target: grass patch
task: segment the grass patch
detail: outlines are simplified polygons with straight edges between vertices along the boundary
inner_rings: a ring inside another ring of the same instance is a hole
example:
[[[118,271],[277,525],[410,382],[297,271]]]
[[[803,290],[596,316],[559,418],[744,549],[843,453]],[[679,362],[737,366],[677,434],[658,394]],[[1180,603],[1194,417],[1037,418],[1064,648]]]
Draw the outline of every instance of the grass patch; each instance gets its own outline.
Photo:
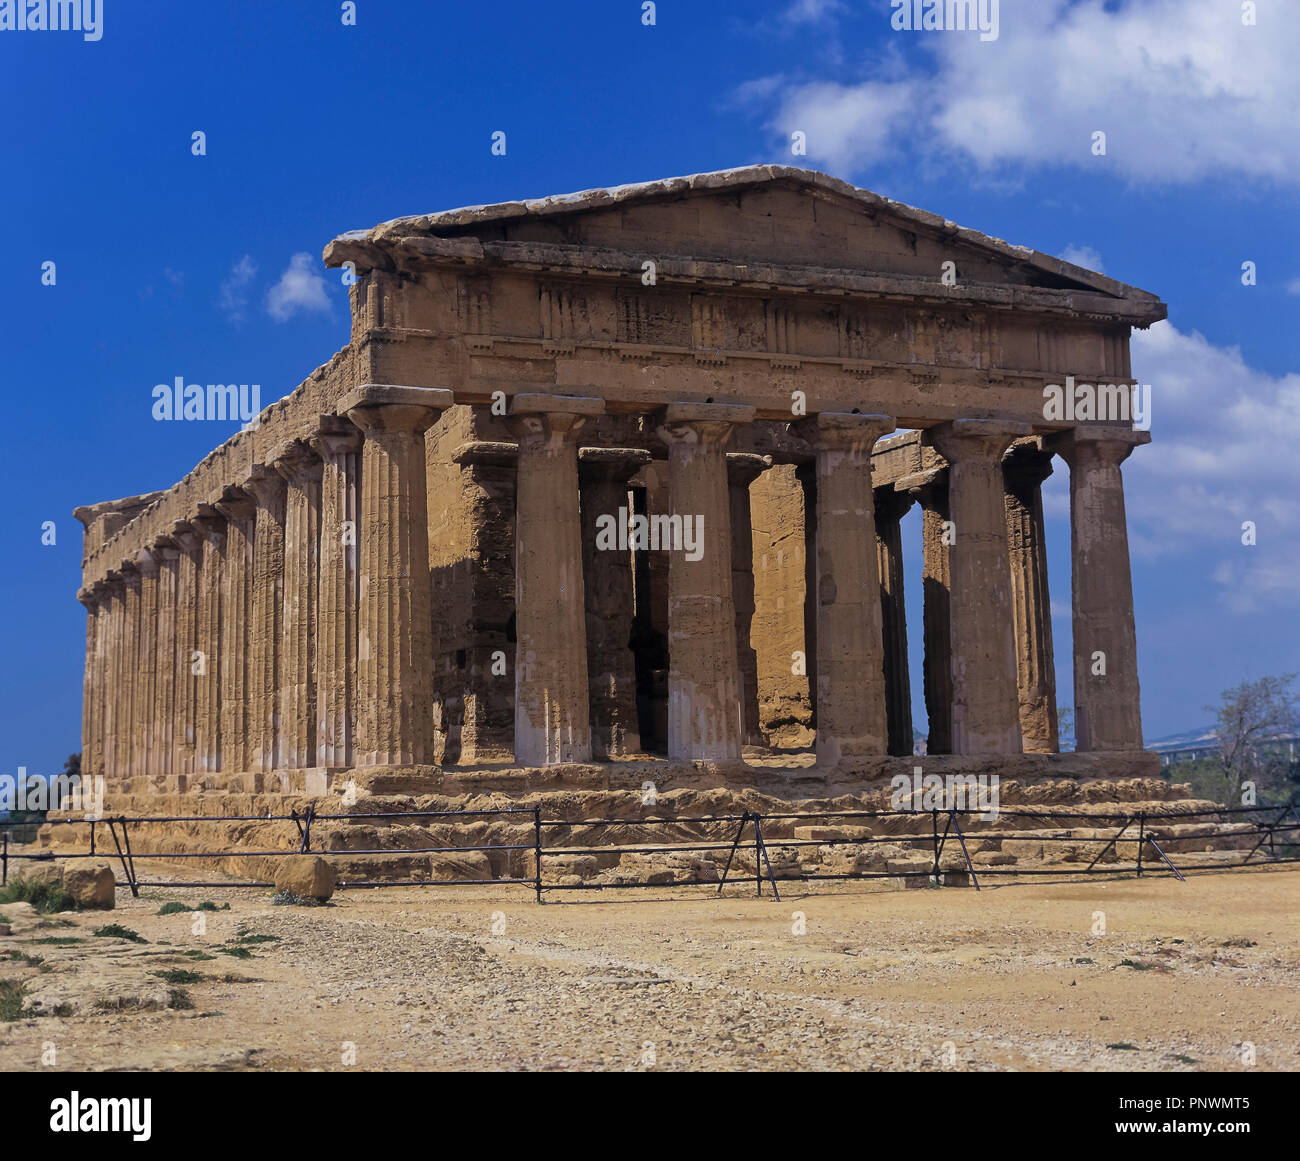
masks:
[[[273,895],[271,901],[273,905],[280,905],[309,907],[326,906],[325,902],[314,898],[296,895],[289,892],[280,892]]]
[[[1154,970],[1158,965],[1149,962],[1137,961],[1125,958],[1116,966],[1123,967],[1128,967],[1134,970],[1143,971]]]
[[[77,925],[73,921],[61,918],[48,918],[38,922],[37,927],[41,929],[54,929],[75,927]]]
[[[38,914],[47,914],[78,909],[74,898],[62,889],[61,885],[38,881],[30,881],[21,876],[15,876],[4,888],[0,889],[0,903],[29,902]]]
[[[1113,1050],[1140,1051],[1138,1047],[1132,1044],[1125,1042],[1107,1044],[1106,1048]]]
[[[197,949],[192,949],[179,953],[185,957],[196,961],[213,960],[215,957]]]
[[[152,975],[163,980],[168,983],[177,985],[198,983],[206,978],[200,973],[184,969],[178,968],[153,972]]]
[[[21,1017],[23,1009],[23,1002],[24,986],[22,982],[14,980],[0,980],[0,1021],[14,1021]]]
[[[177,901],[171,901],[164,904],[156,914],[162,916],[182,913],[230,911],[230,904],[226,903],[219,906],[211,900],[206,900],[196,905],[192,905]]]
[[[137,943],[149,943],[147,939],[136,932],[119,924],[109,924],[96,929],[93,934],[97,937],[112,938],[117,938]]]
[[[276,936],[267,934],[259,934],[241,933],[236,937],[236,942],[240,944],[258,944],[270,942],[279,942],[281,938]]]
[[[1188,1064],[1194,1064],[1199,1063],[1199,1061],[1186,1055],[1178,1053],[1171,1054],[1173,1059],[1181,1063]]]
[[[42,957],[32,955],[18,950],[11,950],[0,956],[0,960],[16,961],[28,964],[30,966],[39,967],[43,962]]]
[[[224,954],[239,959],[249,959],[253,958],[253,953],[246,948],[241,946],[232,946],[230,947],[222,947],[214,949],[220,954]]]
[[[74,936],[68,936],[60,937],[48,936],[35,939],[32,943],[43,945],[66,946],[79,943],[84,942],[84,937]]]
[[[1072,959],[1071,962],[1077,964],[1095,964],[1095,960],[1089,957],[1078,957]]]

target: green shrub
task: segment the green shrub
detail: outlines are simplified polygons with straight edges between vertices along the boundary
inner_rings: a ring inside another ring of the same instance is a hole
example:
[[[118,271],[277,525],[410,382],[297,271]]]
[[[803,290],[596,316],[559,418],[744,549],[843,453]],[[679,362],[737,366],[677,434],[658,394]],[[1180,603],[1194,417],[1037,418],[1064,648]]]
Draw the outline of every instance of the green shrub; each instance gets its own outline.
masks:
[[[93,934],[98,937],[117,938],[139,943],[149,943],[147,939],[130,929],[118,924],[109,924],[96,929]]]
[[[28,880],[20,875],[14,877],[0,892],[0,903],[29,902],[38,914],[45,914],[78,909],[75,900],[58,884]]]

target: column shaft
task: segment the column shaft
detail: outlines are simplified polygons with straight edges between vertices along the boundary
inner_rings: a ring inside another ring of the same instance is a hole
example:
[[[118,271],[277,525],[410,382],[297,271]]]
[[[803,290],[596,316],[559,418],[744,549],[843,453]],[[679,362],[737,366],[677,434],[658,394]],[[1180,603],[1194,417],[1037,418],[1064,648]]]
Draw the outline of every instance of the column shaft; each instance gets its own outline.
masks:
[[[223,652],[221,645],[221,629],[224,613],[221,603],[222,587],[222,559],[225,551],[226,521],[216,510],[204,504],[204,513],[195,522],[203,537],[197,579],[200,595],[196,636],[196,714],[196,773],[211,774],[222,770],[221,700]]]
[[[173,536],[179,547],[176,604],[176,649],[173,660],[175,679],[176,703],[173,736],[173,773],[179,776],[193,775],[196,769],[198,674],[196,670],[201,596],[198,580],[203,540],[193,525],[184,521],[174,523]]]
[[[914,502],[912,495],[889,488],[875,489],[875,507],[878,567],[879,571],[889,754],[897,756],[911,755],[914,749],[904,587],[904,575],[901,532],[901,520]]]
[[[118,725],[121,742],[120,778],[131,779],[139,775],[140,748],[134,715],[137,695],[139,622],[141,587],[140,574],[133,563],[123,562],[122,571],[125,585],[120,673],[121,693]]]
[[[283,629],[284,532],[286,489],[284,479],[268,466],[256,465],[241,487],[253,495],[257,502],[254,532],[250,674],[249,768],[263,773],[275,770],[278,745],[280,705],[279,698],[280,655]]]
[[[1019,753],[1021,745],[1007,533],[1000,460],[1014,437],[1029,434],[1028,425],[958,419],[927,430],[924,437],[949,461],[950,553],[950,640],[953,693],[952,710],[952,753],[964,755]]]
[[[137,563],[140,573],[140,615],[138,645],[138,665],[133,716],[140,749],[136,762],[139,772],[151,776],[161,773],[158,749],[159,723],[157,717],[156,678],[157,672],[158,560],[147,548],[137,555]]]
[[[669,666],[668,757],[673,760],[739,760],[743,733],[739,694],[740,683],[731,569],[730,501],[725,448],[735,424],[752,422],[754,408],[714,404],[677,403],[665,407],[659,432],[669,451],[670,528],[680,525],[679,549],[669,551]],[[687,519],[694,534],[687,536]]]
[[[1051,453],[1043,451],[1037,442],[1016,444],[1002,461],[1013,608],[1014,612],[1020,719],[1023,747],[1026,753],[1058,753],[1059,742],[1051,616],[1041,484],[1051,473]]]
[[[752,629],[755,610],[755,581],[753,567],[753,529],[749,487],[771,463],[772,458],[732,452],[727,457],[732,545],[732,592],[736,621],[739,693],[741,705],[743,746],[765,747],[766,740],[761,730],[758,688],[758,657],[752,642]]]
[[[157,745],[159,774],[166,776],[176,773],[177,652],[177,596],[179,588],[179,550],[172,538],[160,538],[153,547],[159,559],[158,586],[158,623],[156,657],[156,693],[158,730]]]
[[[250,732],[253,719],[250,632],[255,620],[252,605],[256,510],[256,503],[251,495],[236,487],[225,487],[214,505],[226,518],[226,537],[222,562],[220,695],[222,769],[227,775],[248,772],[253,766]]]

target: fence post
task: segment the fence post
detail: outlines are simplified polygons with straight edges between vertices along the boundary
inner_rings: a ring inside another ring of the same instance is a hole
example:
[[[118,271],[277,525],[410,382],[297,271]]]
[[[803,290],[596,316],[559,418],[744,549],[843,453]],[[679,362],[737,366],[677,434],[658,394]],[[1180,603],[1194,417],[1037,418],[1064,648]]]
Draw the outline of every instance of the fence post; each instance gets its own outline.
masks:
[[[939,850],[939,839],[937,825],[938,809],[933,807],[932,813],[933,876],[937,887],[941,884]]]
[[[92,857],[96,855],[96,819],[90,819],[90,854]]]
[[[539,905],[543,902],[542,895],[542,851],[540,807],[536,805],[533,810],[534,820],[535,885],[536,901]]]
[[[1139,879],[1142,875],[1143,869],[1143,851],[1145,843],[1145,827],[1146,811],[1139,812],[1139,843],[1137,851],[1137,859],[1136,872]]]
[[[3,833],[2,840],[2,845],[0,845],[0,885],[7,884],[7,874],[9,831],[7,830]]]

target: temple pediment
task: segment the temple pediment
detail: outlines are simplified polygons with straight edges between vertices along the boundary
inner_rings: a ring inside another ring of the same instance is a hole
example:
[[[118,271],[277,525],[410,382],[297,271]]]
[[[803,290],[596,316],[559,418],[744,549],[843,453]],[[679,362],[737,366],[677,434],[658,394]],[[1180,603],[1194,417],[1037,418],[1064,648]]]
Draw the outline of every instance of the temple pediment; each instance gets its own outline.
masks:
[[[1166,316],[1158,297],[1038,251],[1014,245],[820,173],[784,166],[755,166],[687,177],[400,218],[337,238],[324,251],[329,266],[353,262],[358,271],[409,269],[445,264],[513,265],[593,275],[625,276],[655,262],[657,278],[746,287],[791,286],[813,293],[894,292],[988,298],[988,291],[1045,292],[1044,303],[1076,298],[1079,312],[1110,312],[1143,326]]]

